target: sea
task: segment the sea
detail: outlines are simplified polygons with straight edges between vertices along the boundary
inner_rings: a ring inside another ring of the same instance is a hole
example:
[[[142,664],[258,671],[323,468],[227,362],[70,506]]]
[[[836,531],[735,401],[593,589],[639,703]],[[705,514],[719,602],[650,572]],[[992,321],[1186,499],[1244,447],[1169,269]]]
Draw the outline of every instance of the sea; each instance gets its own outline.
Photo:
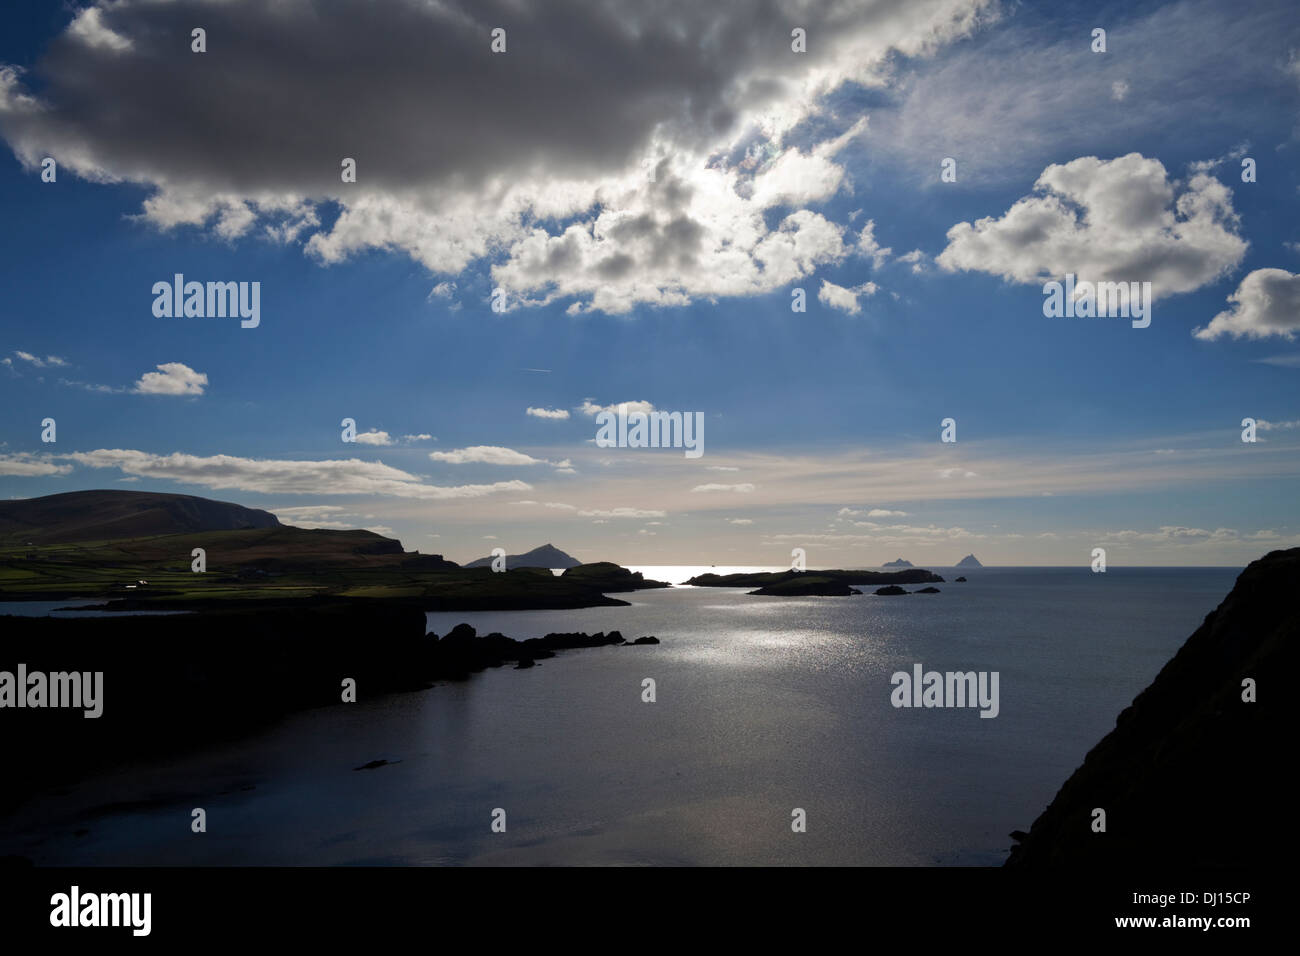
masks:
[[[764,597],[736,588],[677,587],[615,595],[631,605],[573,610],[427,614],[429,629],[442,635],[461,622],[521,639],[558,631],[620,631],[626,639],[655,635],[660,644],[562,651],[531,669],[493,668],[462,681],[299,712],[250,736],[163,761],[128,763],[33,800],[0,823],[0,855],[17,854],[44,865],[776,865],[985,866],[1005,861],[1013,830],[1026,829],[1126,707],[1229,591],[1241,568],[1111,568],[1101,575],[1084,568],[934,568],[946,580],[933,595],[825,597]],[[895,707],[891,676],[923,670],[998,673],[998,716],[986,719],[973,707]],[[766,568],[632,567],[650,578],[679,584],[694,575]],[[190,831],[195,807],[206,810],[207,832]]]

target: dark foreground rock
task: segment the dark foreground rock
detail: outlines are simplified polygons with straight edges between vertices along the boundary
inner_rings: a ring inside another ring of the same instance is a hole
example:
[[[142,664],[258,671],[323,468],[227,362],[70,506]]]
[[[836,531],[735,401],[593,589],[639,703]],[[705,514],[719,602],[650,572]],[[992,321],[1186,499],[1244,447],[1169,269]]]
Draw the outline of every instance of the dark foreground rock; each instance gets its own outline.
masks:
[[[631,642],[628,642],[626,646],[645,645],[656,645],[661,642],[655,636],[643,636]]]
[[[86,719],[82,709],[6,708],[0,711],[5,733],[5,784],[0,790],[0,813],[42,790],[132,759],[188,752],[214,741],[234,739],[300,709],[315,706],[344,706],[345,681],[355,681],[355,697],[360,702],[387,692],[428,688],[434,681],[462,679],[477,671],[510,663],[527,668],[563,649],[624,644],[621,633],[555,633],[521,642],[497,633],[479,636],[471,626],[460,624],[443,637],[425,631],[425,613],[417,608],[359,599],[299,602],[295,605],[164,617],[111,617],[88,619],[0,617],[0,671],[16,674],[20,662],[31,672],[102,672],[102,717]]]
[[[906,595],[910,593],[905,589],[901,587],[891,585],[876,589],[873,593],[880,596],[895,596]]]
[[[916,594],[936,594],[941,593],[940,589],[933,587],[925,587],[912,592]]]
[[[1290,679],[1295,673],[1300,627],[1300,549],[1273,552],[1247,566],[1228,595],[1117,720],[1115,729],[1097,744],[1012,851],[1007,866],[1097,866],[1129,871],[1138,866],[1245,866],[1287,862],[1296,837],[1293,786],[1289,781],[1294,722]],[[1243,681],[1255,681],[1258,702],[1243,701]],[[1093,832],[1093,810],[1105,810],[1106,832]]]
[[[960,576],[955,579],[956,582],[966,582],[967,578],[964,576]]]

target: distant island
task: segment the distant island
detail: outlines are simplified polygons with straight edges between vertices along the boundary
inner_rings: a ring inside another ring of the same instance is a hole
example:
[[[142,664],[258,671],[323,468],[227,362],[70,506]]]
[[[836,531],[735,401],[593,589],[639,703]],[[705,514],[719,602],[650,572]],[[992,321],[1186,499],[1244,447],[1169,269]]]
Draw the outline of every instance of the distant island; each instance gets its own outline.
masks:
[[[581,562],[551,544],[546,544],[522,554],[505,556],[505,565],[506,569],[527,568],[565,569],[580,566]],[[495,558],[488,556],[466,563],[463,567],[467,568],[490,567]]]
[[[983,566],[973,554],[969,554],[959,561],[955,566],[961,568],[979,568]]]
[[[942,577],[927,570],[912,568],[893,572],[859,570],[820,570],[813,572],[800,572],[796,571],[739,573],[723,575],[707,573],[690,578],[685,584],[700,587],[740,587],[757,588],[747,593],[755,595],[782,596],[810,595],[847,596],[856,593],[851,585],[890,585],[944,582]]]
[[[883,564],[882,567],[910,568],[915,566],[908,561],[900,557],[893,561]]]

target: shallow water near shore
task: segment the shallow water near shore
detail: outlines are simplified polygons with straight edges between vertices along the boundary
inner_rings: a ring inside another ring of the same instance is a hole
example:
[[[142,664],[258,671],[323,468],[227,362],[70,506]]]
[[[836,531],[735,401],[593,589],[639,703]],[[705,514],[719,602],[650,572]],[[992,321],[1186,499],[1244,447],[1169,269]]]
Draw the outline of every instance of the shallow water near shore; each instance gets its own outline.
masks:
[[[0,854],[21,854],[40,864],[364,865],[369,864],[746,864],[997,865],[1005,859],[1011,829],[1026,829],[1085,755],[1231,587],[1240,569],[1110,569],[1104,576],[1076,568],[938,570],[947,579],[938,595],[778,598],[748,596],[743,589],[678,588],[618,595],[633,605],[579,610],[428,614],[429,629],[443,635],[459,622],[521,639],[556,631],[619,631],[628,639],[654,634],[661,645],[566,650],[530,669],[499,668],[419,692],[394,694],[297,713],[253,736],[173,760],[128,766],[33,801],[0,824]],[[927,670],[1000,672],[999,715],[983,720],[974,708],[893,708],[890,675],[918,663]],[[191,809],[206,809],[208,832],[190,833]],[[791,832],[793,809],[806,811],[807,833]],[[506,810],[506,833],[490,831],[496,808]],[[656,702],[642,701],[644,678],[655,679]],[[685,578],[659,569],[633,568],[667,581]]]

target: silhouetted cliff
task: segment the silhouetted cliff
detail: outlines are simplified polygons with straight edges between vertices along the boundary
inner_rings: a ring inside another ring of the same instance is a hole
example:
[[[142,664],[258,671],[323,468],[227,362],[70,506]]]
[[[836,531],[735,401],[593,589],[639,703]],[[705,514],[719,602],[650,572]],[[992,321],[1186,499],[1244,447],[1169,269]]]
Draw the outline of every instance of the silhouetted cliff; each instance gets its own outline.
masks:
[[[1300,549],[1273,552],[1247,566],[1226,598],[1193,634],[1148,687],[1118,717],[1115,729],[1097,744],[1013,851],[1007,865],[1131,866],[1136,865],[1209,866],[1286,862],[1296,834],[1288,778],[1293,720],[1284,716],[1293,706],[1293,689],[1286,683],[1295,673],[1296,643],[1300,636],[1300,606],[1295,599],[1300,581]],[[1106,832],[1093,831],[1093,810],[1104,809]],[[1257,702],[1243,701],[1245,680],[1255,681]]]

